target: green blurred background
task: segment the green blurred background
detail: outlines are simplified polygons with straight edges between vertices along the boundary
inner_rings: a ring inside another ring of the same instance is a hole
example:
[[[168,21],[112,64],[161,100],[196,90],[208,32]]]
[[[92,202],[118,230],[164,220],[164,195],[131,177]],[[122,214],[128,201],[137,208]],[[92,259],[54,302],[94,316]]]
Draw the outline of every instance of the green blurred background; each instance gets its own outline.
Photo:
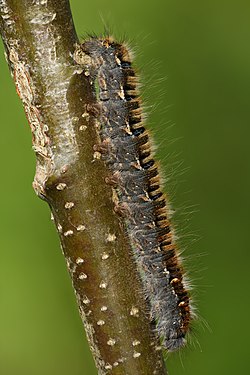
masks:
[[[78,33],[83,36],[88,32],[102,33],[106,23],[118,38],[126,36],[136,51],[136,63],[141,73],[150,114],[148,123],[154,132],[165,175],[172,176],[169,187],[176,213],[179,230],[184,227],[183,243],[190,266],[190,275],[195,287],[199,321],[194,328],[192,343],[179,354],[172,355],[168,360],[170,375],[193,375],[250,373],[249,356],[249,303],[248,299],[249,245],[249,196],[250,185],[249,162],[250,113],[249,107],[250,91],[250,5],[248,1],[199,0],[109,1],[94,0],[88,1],[70,0]],[[48,207],[35,196],[31,186],[35,169],[35,160],[31,145],[31,135],[4,58],[1,44],[0,63],[0,95],[1,129],[0,146],[1,174],[0,195],[1,199],[0,274],[0,373],[4,375],[95,375],[96,371],[88,348],[56,232],[51,221]]]

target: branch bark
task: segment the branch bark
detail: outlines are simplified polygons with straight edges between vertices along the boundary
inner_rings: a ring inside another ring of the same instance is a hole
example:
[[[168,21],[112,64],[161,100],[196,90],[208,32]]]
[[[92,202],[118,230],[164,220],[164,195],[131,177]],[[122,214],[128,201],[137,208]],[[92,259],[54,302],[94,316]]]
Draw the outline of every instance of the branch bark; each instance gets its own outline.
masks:
[[[6,52],[6,56],[33,135],[33,146],[37,159],[36,173],[33,185],[37,194],[48,202],[51,208],[59,235],[63,251],[71,277],[79,308],[99,374],[163,375],[166,371],[158,341],[154,333],[154,327],[150,321],[140,281],[125,232],[119,218],[113,211],[112,190],[104,181],[108,173],[102,160],[95,158],[93,147],[98,141],[94,115],[90,115],[86,109],[97,101],[91,89],[90,78],[81,71],[73,59],[74,49],[78,41],[73,23],[68,0],[0,0],[0,29]]]

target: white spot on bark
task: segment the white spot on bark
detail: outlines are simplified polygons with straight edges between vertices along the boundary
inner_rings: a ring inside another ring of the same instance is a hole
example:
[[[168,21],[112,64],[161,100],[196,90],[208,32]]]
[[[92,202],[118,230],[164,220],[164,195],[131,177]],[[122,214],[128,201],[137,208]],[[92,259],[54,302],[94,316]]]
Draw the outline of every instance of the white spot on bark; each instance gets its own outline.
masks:
[[[67,230],[69,231],[64,232],[64,236],[66,237],[71,236],[73,235],[73,231],[71,230]]]
[[[137,352],[134,352],[133,354],[133,358],[137,358],[141,356],[141,353]]]
[[[108,307],[106,306],[102,306],[100,310],[103,312],[107,311],[108,309]]]
[[[81,224],[82,225],[78,225],[76,229],[78,230],[76,231],[83,231],[87,228],[85,226]]]
[[[76,264],[80,265],[80,264],[84,263],[84,260],[82,258],[78,257],[76,260]]]
[[[130,315],[135,317],[139,317],[139,309],[137,307],[133,306],[130,311]]]
[[[67,185],[64,183],[59,183],[56,187],[57,190],[61,191],[65,189]]]
[[[65,208],[68,209],[70,209],[74,207],[74,203],[72,202],[66,202],[65,204]]]
[[[95,151],[93,155],[93,159],[96,160],[102,159],[101,158],[101,153],[97,151]]]
[[[87,128],[87,126],[85,125],[81,125],[79,128],[80,131],[85,131]]]
[[[140,345],[141,342],[138,340],[134,340],[132,343],[133,346],[137,346]]]
[[[86,111],[82,114],[82,118],[85,118],[88,122],[90,117],[90,116],[88,112]]]
[[[116,340],[112,338],[110,338],[107,342],[108,345],[110,346],[114,346],[116,344]]]
[[[103,281],[102,281],[99,286],[101,289],[106,289],[107,287],[107,283]]]
[[[109,364],[106,364],[105,367],[106,370],[111,370],[112,368],[113,367]]]
[[[84,273],[83,272],[79,274],[79,279],[82,280],[87,279],[88,276]]]
[[[105,252],[104,252],[101,257],[102,260],[105,260],[109,258],[109,254],[108,254]]]
[[[107,236],[106,240],[108,241],[106,242],[114,242],[116,239],[116,235],[114,234],[110,234],[110,232]]]
[[[103,320],[98,320],[97,323],[98,326],[103,326],[105,323],[105,321]]]
[[[113,365],[115,367],[116,367],[120,364],[118,362],[114,362]]]

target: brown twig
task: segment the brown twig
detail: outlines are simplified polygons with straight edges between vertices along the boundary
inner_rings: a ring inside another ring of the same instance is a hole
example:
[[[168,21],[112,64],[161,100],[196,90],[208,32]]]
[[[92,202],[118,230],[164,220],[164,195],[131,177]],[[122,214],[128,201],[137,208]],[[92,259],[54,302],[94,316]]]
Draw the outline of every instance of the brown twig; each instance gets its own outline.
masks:
[[[95,125],[94,115],[89,115],[86,109],[96,101],[91,89],[90,78],[80,71],[73,58],[74,47],[78,41],[73,23],[68,0],[0,0],[0,25],[2,38],[5,46],[7,59],[16,84],[17,91],[23,103],[33,136],[33,146],[37,159],[36,175],[34,181],[34,188],[37,194],[48,202],[52,210],[69,271],[71,276],[79,308],[99,374],[150,375],[162,375],[166,373],[161,351],[157,351],[158,341],[154,334],[154,328],[149,318],[142,288],[123,227],[113,210],[111,189],[104,181],[108,173],[103,162],[97,158],[93,149],[98,137]]]

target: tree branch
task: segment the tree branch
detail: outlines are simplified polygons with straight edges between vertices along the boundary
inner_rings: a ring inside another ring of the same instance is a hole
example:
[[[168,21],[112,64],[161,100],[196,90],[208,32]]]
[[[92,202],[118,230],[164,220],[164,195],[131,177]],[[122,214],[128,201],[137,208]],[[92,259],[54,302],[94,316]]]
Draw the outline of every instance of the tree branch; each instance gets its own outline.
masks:
[[[78,41],[73,23],[68,0],[0,0],[0,25],[2,38],[5,46],[7,59],[16,84],[17,91],[23,103],[33,136],[33,146],[37,159],[36,173],[33,185],[37,194],[48,202],[52,210],[69,271],[71,276],[80,312],[97,366],[100,374],[162,375],[166,373],[158,340],[154,333],[154,327],[150,321],[140,281],[125,232],[117,215],[113,212],[112,190],[104,181],[108,173],[103,161],[95,157],[93,147],[98,141],[94,115],[88,115],[87,108],[95,103],[96,99],[91,90],[90,77],[80,70],[73,58],[74,49]]]

